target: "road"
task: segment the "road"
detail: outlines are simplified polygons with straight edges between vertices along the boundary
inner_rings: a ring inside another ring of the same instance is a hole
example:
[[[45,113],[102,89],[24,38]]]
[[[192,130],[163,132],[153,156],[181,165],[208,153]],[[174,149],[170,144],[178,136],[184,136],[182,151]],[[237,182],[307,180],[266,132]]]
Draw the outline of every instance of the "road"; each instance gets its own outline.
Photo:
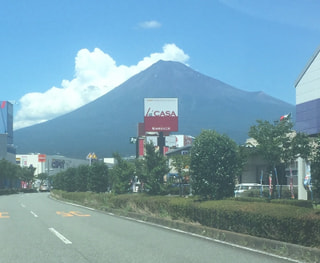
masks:
[[[262,263],[291,262],[287,260],[246,250],[205,239],[140,222],[57,201],[50,198],[48,193],[36,193],[32,194],[23,194],[4,196],[0,196],[0,263],[7,263],[52,263],[72,262],[83,263],[91,262],[95,263],[104,262],[117,263],[128,262],[132,263],[139,262],[157,263],[218,262],[235,262],[240,263],[257,262]]]

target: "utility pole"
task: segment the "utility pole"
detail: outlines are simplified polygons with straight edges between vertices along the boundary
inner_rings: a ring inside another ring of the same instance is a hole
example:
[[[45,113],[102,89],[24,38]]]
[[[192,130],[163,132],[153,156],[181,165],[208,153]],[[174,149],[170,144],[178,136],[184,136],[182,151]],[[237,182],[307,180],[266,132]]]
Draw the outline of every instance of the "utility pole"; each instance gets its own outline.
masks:
[[[163,132],[161,132],[159,133],[158,142],[159,150],[162,156],[164,154],[165,138],[163,135]]]

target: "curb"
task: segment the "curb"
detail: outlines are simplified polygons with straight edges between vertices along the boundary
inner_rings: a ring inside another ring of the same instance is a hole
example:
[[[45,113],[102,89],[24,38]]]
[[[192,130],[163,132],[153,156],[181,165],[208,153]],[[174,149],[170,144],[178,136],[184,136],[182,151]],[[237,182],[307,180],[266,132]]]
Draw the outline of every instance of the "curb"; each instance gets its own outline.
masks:
[[[277,257],[284,258],[293,262],[318,263],[320,258],[320,249],[302,246],[284,242],[262,238],[247,235],[239,233],[216,229],[195,224],[162,218],[155,217],[142,214],[115,209],[105,209],[101,211],[109,213],[119,216],[135,219],[142,221],[175,229],[200,236],[205,237],[244,248],[250,249],[261,253],[277,255]]]

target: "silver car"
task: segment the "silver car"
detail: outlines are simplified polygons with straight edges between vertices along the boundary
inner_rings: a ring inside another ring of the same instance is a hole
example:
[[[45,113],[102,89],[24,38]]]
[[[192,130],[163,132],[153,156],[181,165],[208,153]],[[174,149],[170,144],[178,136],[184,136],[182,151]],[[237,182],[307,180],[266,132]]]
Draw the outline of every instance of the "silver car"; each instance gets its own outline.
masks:
[[[41,192],[45,192],[49,191],[49,186],[46,184],[41,184],[39,190]]]

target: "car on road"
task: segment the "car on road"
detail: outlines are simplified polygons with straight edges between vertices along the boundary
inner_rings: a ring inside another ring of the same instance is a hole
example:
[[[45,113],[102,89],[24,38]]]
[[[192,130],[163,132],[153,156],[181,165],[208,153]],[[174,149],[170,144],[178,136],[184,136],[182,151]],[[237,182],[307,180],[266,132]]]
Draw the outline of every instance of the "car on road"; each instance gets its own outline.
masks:
[[[39,191],[42,192],[46,192],[50,191],[49,186],[46,184],[41,184],[39,188]]]

